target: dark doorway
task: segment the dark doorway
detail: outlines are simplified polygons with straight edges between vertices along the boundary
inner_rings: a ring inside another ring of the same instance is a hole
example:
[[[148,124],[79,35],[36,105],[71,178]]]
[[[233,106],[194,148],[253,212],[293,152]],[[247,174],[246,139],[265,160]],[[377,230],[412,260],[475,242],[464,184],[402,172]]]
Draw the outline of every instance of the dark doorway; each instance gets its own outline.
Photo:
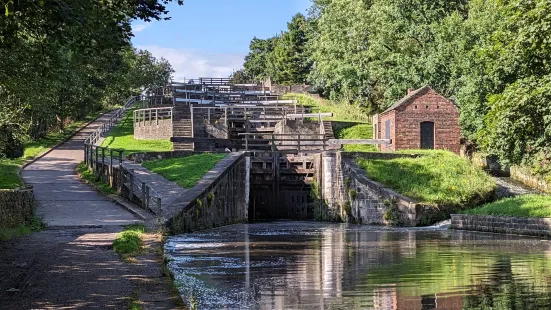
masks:
[[[434,122],[421,122],[421,149],[434,149]]]

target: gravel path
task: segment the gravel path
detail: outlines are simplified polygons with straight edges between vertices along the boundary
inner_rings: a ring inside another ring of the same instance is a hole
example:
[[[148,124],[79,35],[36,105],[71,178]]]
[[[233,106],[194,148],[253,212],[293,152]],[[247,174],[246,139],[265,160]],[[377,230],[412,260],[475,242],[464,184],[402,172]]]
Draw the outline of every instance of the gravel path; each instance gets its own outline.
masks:
[[[507,177],[494,177],[497,185],[497,191],[496,189],[497,198],[499,199],[507,197],[512,197],[521,195],[532,194],[540,194],[540,192],[521,183],[511,179]]]

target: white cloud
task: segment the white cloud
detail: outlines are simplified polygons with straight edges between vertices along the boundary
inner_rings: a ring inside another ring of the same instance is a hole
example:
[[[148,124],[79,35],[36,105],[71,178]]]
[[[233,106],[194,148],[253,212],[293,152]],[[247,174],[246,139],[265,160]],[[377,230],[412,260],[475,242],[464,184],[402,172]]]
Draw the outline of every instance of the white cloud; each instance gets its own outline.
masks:
[[[238,69],[242,67],[245,55],[233,53],[206,53],[200,50],[188,49],[167,48],[154,45],[138,46],[136,48],[150,51],[154,56],[158,58],[162,57],[168,60],[171,64],[175,71],[174,76],[175,81],[186,79],[202,77],[227,77],[232,73],[234,69]]]
[[[147,24],[136,24],[132,26],[133,33],[137,33],[142,31],[151,26],[151,24],[149,23]]]

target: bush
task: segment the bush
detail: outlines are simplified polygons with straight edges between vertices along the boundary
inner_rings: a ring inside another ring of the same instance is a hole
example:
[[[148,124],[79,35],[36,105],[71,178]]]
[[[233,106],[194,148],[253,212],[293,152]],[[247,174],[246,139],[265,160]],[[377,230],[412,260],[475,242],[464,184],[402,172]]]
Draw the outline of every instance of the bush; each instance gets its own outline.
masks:
[[[18,132],[18,128],[14,126],[6,125],[2,125],[0,128],[0,156],[5,158],[14,159],[22,157],[24,153],[24,147],[23,143],[16,133]]]

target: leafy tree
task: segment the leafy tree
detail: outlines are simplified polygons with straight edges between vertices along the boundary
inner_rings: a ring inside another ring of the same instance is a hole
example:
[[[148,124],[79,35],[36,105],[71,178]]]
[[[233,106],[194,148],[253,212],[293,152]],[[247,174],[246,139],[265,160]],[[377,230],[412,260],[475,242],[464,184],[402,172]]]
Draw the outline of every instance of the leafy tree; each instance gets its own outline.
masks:
[[[243,84],[250,83],[254,80],[253,79],[244,68],[239,70],[234,70],[230,76],[231,82],[235,84]]]
[[[288,31],[283,33],[273,51],[274,67],[275,71],[273,77],[275,82],[287,85],[305,83],[309,74],[311,65],[310,59],[306,49],[308,38],[307,39],[308,23],[304,15],[299,13],[295,15],[290,23],[288,23]]]
[[[256,81],[260,81],[266,78],[274,76],[273,53],[279,37],[273,37],[265,40],[263,39],[259,39],[255,37],[252,40],[250,44],[250,52],[245,58],[244,67],[248,75],[252,76]]]

